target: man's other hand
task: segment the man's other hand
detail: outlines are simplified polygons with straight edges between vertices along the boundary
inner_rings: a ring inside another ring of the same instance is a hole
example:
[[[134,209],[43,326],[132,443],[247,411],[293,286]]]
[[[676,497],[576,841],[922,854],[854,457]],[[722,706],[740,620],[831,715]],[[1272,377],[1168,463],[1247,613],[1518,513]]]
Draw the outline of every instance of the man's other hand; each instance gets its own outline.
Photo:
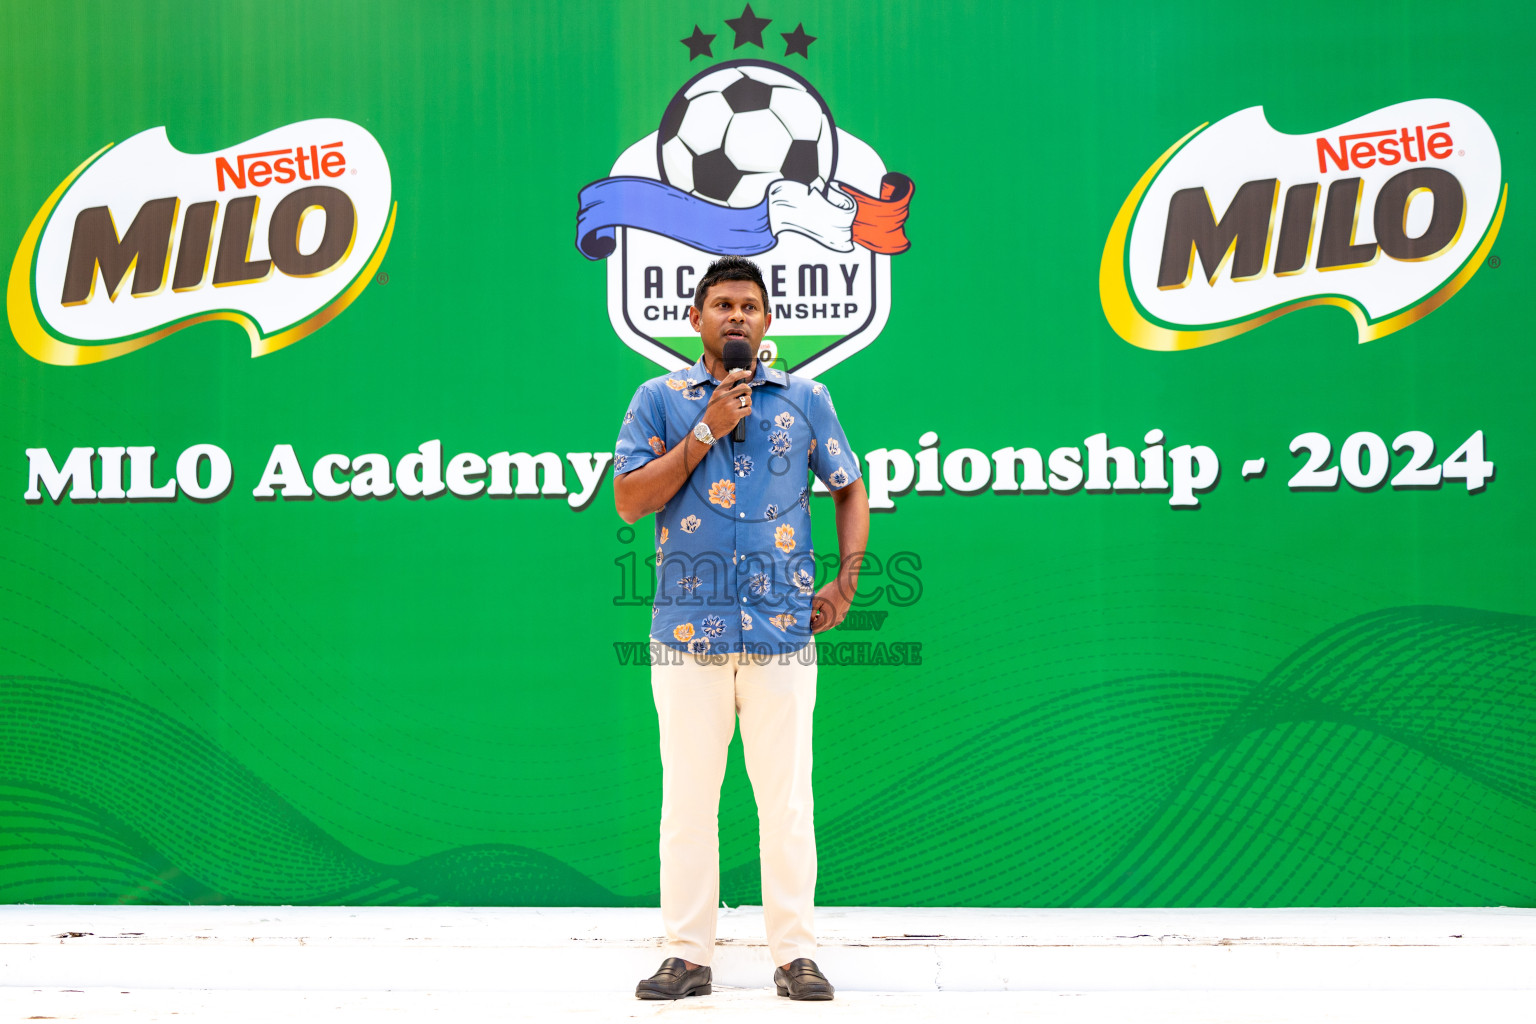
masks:
[[[821,587],[812,599],[811,631],[813,635],[834,628],[844,620],[850,608],[853,594],[848,588],[845,580],[840,576]]]

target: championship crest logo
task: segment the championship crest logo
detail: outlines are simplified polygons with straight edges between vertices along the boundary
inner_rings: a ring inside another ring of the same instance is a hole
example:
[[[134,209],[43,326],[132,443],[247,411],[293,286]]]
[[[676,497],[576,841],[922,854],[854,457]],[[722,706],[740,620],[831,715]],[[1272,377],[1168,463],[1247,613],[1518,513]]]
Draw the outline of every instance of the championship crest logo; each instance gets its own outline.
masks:
[[[812,376],[860,350],[878,337],[890,311],[890,258],[910,247],[904,229],[914,185],[906,175],[889,173],[873,148],[835,124],[831,109],[809,80],[787,67],[761,59],[736,59],[712,66],[686,81],[661,111],[657,130],[629,146],[614,163],[610,175],[580,190],[576,246],[590,260],[607,260],[608,309],[613,328],[629,347],[671,370],[693,364],[699,344],[687,321],[694,283],[717,255],[752,256],[763,269],[773,323],[760,357],[783,369]],[[738,41],[760,45],[764,20],[748,9],[740,19],[729,19]],[[786,34],[787,53],[803,53],[811,38],[801,28]],[[697,29],[689,44],[691,56],[708,55],[710,39]]]

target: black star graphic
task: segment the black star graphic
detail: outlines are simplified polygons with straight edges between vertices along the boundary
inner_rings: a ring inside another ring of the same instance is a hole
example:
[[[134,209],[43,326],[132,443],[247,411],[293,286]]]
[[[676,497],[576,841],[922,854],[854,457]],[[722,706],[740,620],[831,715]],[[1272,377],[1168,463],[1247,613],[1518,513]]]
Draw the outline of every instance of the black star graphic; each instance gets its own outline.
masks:
[[[690,37],[679,40],[690,49],[690,61],[700,56],[712,57],[711,46],[715,35],[704,34],[696,24],[693,33]]]
[[[771,20],[757,17],[748,3],[741,16],[735,19],[726,19],[725,23],[735,31],[735,40],[733,48],[738,48],[748,43],[763,48],[762,31],[770,24]]]
[[[818,38],[807,35],[803,28],[803,23],[799,23],[793,33],[780,33],[786,42],[786,57],[798,54],[808,59],[808,46]]]

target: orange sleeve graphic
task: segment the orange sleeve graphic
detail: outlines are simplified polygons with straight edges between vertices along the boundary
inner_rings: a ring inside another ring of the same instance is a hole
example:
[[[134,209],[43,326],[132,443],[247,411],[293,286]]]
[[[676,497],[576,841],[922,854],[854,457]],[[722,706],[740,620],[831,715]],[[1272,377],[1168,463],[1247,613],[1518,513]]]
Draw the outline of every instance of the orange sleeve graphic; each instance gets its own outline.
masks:
[[[868,195],[842,182],[837,182],[837,187],[855,199],[858,209],[851,229],[854,242],[877,253],[892,255],[906,251],[912,245],[903,230],[909,213],[909,205],[915,190],[914,182],[904,174],[888,173],[882,179],[879,197]]]

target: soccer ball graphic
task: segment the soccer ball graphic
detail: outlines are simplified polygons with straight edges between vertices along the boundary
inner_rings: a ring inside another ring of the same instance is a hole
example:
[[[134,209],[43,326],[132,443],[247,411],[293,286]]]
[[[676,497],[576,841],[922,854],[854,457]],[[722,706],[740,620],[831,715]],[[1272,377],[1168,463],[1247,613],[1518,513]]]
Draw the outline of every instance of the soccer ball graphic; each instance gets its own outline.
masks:
[[[663,181],[715,204],[744,209],[761,203],[771,182],[789,178],[821,191],[832,178],[836,162],[835,128],[826,104],[810,83],[787,69],[763,61],[741,60],[711,68],[687,83],[670,101],[658,131],[659,165]]]

